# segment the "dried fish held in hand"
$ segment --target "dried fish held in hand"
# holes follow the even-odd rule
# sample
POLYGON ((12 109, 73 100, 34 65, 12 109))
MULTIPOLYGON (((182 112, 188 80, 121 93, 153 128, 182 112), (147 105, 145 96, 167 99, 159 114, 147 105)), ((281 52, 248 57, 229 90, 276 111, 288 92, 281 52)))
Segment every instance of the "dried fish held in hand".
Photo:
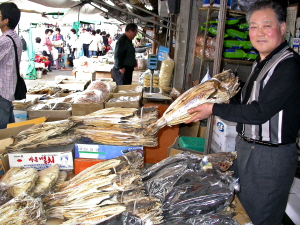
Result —
POLYGON ((204 103, 221 103, 226 101, 235 95, 239 90, 238 85, 239 87, 238 78, 228 70, 216 75, 211 79, 192 88, 187 91, 177 98, 168 108, 164 113, 162 117, 153 124, 146 128, 143 135, 152 135, 157 133, 159 129, 167 125, 176 125, 184 122, 193 117, 196 114, 189 114, 188 111, 190 109, 198 106, 204 103))

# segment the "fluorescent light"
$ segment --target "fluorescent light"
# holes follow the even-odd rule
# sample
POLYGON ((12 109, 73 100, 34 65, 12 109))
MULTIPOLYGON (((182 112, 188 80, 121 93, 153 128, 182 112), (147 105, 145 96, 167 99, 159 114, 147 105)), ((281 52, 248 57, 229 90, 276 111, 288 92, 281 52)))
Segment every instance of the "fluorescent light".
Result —
POLYGON ((105 0, 106 3, 112 6, 116 6, 115 5, 112 1, 108 0, 105 0))
POLYGON ((108 11, 107 9, 96 4, 92 2, 91 1, 91 5, 92 5, 96 8, 105 12, 109 12, 108 11))
POLYGON ((151 12, 153 9, 153 8, 151 4, 149 3, 148 3, 144 5, 146 9, 150 10, 151 12))
POLYGON ((131 9, 134 8, 130 5, 126 3, 125 2, 126 7, 131 9))

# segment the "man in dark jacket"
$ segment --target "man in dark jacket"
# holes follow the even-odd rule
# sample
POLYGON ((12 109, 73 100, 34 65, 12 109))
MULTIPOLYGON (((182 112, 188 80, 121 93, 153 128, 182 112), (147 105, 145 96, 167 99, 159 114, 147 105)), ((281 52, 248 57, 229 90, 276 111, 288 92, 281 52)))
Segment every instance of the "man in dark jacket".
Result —
POLYGON ((234 163, 234 171, 240 179, 241 190, 238 196, 253 223, 257 225, 280 225, 284 215, 289 193, 297 167, 297 148, 295 143, 300 124, 300 56, 293 51, 284 39, 286 28, 286 10, 277 3, 267 0, 254 1, 247 13, 247 20, 249 24, 249 35, 252 46, 259 51, 259 55, 253 65, 251 73, 242 91, 241 102, 236 103, 230 100, 230 104, 216 104, 206 103, 188 111, 197 114, 186 123, 203 119, 211 115, 215 115, 230 121, 237 122, 237 129, 238 135, 236 142, 237 159, 234 163))
POLYGON ((134 68, 136 64, 135 53, 135 49, 132 43, 132 41, 136 35, 138 30, 136 24, 132 23, 131 23, 126 26, 125 31, 125 32, 116 43, 114 54, 114 67, 112 71, 113 78, 117 85, 130 85, 132 82, 132 75, 134 68))

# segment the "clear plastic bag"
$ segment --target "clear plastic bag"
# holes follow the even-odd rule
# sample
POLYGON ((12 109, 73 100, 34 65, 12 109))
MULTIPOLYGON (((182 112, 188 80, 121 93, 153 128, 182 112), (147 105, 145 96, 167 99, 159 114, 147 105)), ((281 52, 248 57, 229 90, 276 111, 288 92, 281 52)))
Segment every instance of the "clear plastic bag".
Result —
POLYGON ((112 89, 111 91, 112 88, 111 87, 108 83, 101 81, 92 81, 90 85, 87 88, 87 90, 97 90, 101 91, 106 94, 107 94, 111 93, 112 89))
POLYGON ((105 101, 105 95, 102 91, 96 90, 87 90, 82 92, 74 98, 74 104, 83 103, 100 103, 105 101))
POLYGON ((195 49, 195 57, 199 58, 204 57, 208 58, 209 59, 214 59, 215 55, 215 48, 213 47, 206 47, 205 50, 205 56, 203 56, 203 47, 201 46, 196 46, 195 49))
POLYGON ((161 88, 168 87, 170 86, 171 78, 172 80, 172 75, 174 67, 174 60, 171 59, 168 54, 164 54, 163 56, 164 60, 162 62, 160 70, 159 79, 159 87, 161 88))

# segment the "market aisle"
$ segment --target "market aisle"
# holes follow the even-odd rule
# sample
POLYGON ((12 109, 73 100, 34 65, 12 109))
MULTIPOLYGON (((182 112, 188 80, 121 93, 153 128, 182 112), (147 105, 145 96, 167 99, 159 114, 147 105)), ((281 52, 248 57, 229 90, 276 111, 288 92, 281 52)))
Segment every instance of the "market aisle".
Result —
MULTIPOLYGON (((27 86, 27 89, 31 88, 35 86, 39 83, 53 82, 54 84, 55 78, 56 76, 60 75, 73 77, 74 78, 72 75, 72 70, 53 70, 44 76, 43 74, 41 79, 32 80, 24 79, 27 86)), ((133 71, 133 77, 132 84, 137 84, 138 82, 139 76, 141 72, 142 71, 133 71)))
POLYGON ((52 72, 48 72, 46 75, 42 75, 42 78, 40 79, 32 80, 24 79, 27 87, 27 89, 29 89, 35 86, 40 83, 53 82, 54 84, 55 78, 55 77, 59 75, 68 76, 72 77, 72 70, 52 70, 52 72))

